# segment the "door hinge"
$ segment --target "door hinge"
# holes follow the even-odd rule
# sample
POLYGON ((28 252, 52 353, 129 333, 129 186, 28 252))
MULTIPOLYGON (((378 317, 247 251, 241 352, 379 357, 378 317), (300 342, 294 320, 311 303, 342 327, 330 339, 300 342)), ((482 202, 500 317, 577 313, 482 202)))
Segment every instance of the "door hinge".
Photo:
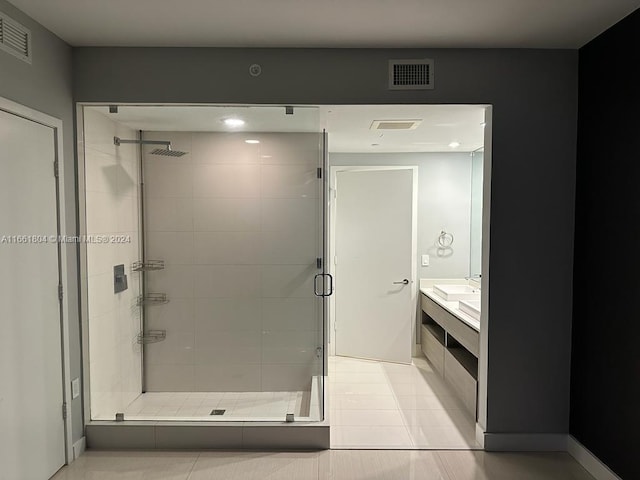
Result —
POLYGON ((56 178, 59 177, 59 163, 57 159, 54 162, 54 175, 56 178))
POLYGON ((323 354, 323 348, 322 346, 318 346, 316 349, 316 357, 318 358, 322 358, 323 354))
POLYGON ((321 269, 322 267, 322 258, 318 257, 316 260, 316 263, 317 269, 321 269))
POLYGON ((58 286, 58 295, 59 301, 62 301, 63 299, 63 286, 64 285, 60 284, 58 286))
POLYGON ((65 402, 63 402, 62 407, 62 415, 63 419, 66 419, 67 417, 67 403, 65 402))
POLYGON ((322 178, 322 169, 323 168, 319 167, 317 169, 317 178, 320 179, 322 178))

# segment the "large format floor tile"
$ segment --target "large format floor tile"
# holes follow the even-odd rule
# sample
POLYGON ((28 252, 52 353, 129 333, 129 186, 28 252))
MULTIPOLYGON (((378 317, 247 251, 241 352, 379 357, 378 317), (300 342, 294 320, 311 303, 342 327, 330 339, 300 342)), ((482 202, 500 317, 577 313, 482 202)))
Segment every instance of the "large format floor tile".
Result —
POLYGON ((88 451, 73 464, 62 469, 52 480, 264 480, 497 480, 594 480, 591 476, 566 453, 537 454, 446 451, 397 450, 330 450, 314 452, 129 452, 110 452, 88 451))
POLYGON ((463 450, 480 448, 475 439, 475 420, 454 393, 423 357, 414 358, 411 365, 396 364, 343 357, 329 357, 329 406, 331 414, 331 446, 335 449, 459 449, 463 450))

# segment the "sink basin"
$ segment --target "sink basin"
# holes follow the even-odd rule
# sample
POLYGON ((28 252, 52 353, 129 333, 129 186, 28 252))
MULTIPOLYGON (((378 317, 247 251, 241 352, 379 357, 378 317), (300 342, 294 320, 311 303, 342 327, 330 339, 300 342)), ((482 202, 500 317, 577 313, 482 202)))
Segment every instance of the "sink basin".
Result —
POLYGON ((480 300, 460 300, 459 303, 459 310, 460 310, 475 319, 480 320, 481 307, 480 304, 481 304, 480 300))
POLYGON ((433 289, 434 293, 447 301, 472 300, 479 300, 480 296, 480 290, 469 285, 450 285, 444 284, 442 285, 434 285, 433 289))

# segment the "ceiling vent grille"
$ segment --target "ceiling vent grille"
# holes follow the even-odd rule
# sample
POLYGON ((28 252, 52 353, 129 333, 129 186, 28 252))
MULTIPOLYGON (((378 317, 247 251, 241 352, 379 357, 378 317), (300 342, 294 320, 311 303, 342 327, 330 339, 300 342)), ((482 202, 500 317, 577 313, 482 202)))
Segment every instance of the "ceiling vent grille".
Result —
POLYGON ((31 63, 31 34, 30 30, 1 12, 0 13, 0 49, 5 51, 28 63, 31 63))
POLYGON ((417 128, 420 124, 422 120, 421 119, 401 120, 393 119, 395 120, 374 120, 370 126, 370 130, 413 130, 417 128))
POLYGON ((406 90, 433 89, 433 60, 429 59, 412 59, 407 60, 389 60, 389 89, 394 90, 406 90))

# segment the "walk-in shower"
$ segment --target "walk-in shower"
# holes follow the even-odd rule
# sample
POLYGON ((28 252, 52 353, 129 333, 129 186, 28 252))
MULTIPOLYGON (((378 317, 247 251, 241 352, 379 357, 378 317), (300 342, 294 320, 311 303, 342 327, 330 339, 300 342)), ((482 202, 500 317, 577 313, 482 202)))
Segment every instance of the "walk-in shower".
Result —
POLYGON ((325 366, 325 327, 323 198, 324 143, 317 107, 121 106, 114 112, 106 106, 90 105, 82 108, 81 149, 81 219, 88 239, 102 239, 82 245, 82 269, 86 281, 83 298, 88 353, 87 374, 90 420, 293 421, 322 420, 325 366), (243 126, 228 126, 223 120, 232 116, 244 120, 243 126), (117 270, 121 289, 114 288, 117 270), (122 290, 123 274, 127 288, 122 290))

